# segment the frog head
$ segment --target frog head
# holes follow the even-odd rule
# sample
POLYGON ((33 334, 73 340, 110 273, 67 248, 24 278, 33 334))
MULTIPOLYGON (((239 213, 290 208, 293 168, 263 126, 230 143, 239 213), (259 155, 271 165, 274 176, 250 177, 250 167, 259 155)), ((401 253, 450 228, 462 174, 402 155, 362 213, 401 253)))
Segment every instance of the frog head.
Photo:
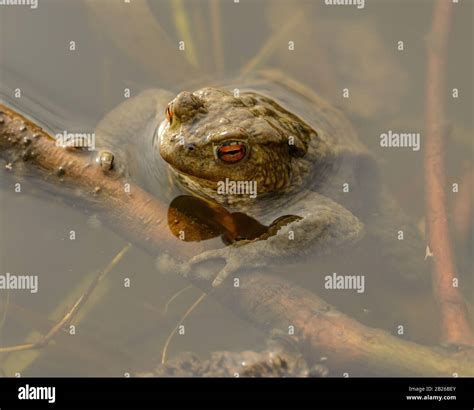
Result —
POLYGON ((285 190, 292 181, 293 161, 306 155, 309 141, 316 133, 311 127, 269 98, 253 92, 246 92, 236 96, 227 90, 207 87, 191 93, 186 91, 180 93, 168 104, 165 114, 166 118, 160 125, 156 142, 162 158, 178 173, 200 186, 216 191, 219 181, 250 181, 256 183, 259 195, 265 193, 285 190))

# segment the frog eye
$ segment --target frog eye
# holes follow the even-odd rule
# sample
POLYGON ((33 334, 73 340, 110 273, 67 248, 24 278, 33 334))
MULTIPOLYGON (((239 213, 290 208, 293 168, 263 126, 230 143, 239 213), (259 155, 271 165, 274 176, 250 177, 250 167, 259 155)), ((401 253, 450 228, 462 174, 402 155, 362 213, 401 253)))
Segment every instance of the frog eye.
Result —
POLYGON ((171 126, 173 118, 173 113, 171 105, 168 105, 166 109, 166 119, 171 126))
POLYGON ((216 148, 216 157, 222 161, 229 164, 233 164, 238 162, 242 160, 246 156, 247 152, 247 148, 245 144, 241 141, 227 141, 222 144, 216 148))

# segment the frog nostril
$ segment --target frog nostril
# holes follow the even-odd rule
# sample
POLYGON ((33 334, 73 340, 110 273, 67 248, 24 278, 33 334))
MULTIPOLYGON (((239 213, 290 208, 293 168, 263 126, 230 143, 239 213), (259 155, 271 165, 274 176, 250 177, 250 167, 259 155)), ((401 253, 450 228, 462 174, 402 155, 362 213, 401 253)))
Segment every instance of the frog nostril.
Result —
POLYGON ((190 152, 194 151, 196 148, 197 147, 193 144, 188 144, 186 147, 187 151, 190 152))

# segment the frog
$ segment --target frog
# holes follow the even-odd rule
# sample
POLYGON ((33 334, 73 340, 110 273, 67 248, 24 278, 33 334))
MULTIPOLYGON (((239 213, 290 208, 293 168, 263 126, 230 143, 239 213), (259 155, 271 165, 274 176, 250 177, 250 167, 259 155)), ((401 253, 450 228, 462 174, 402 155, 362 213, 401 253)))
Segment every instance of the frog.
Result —
POLYGON ((244 213, 270 229, 256 238, 239 238, 225 247, 204 251, 180 266, 180 273, 185 276, 200 275, 217 287, 223 284, 229 276, 255 269, 266 269, 306 257, 315 258, 340 254, 364 246, 378 246, 371 253, 379 256, 405 280, 416 281, 423 277, 420 267, 424 254, 422 241, 414 223, 405 215, 381 181, 378 163, 373 153, 363 144, 351 122, 343 112, 297 81, 272 72, 246 78, 206 85, 173 93, 162 89, 149 89, 125 101, 103 118, 96 128, 97 164, 105 171, 130 178, 161 200, 168 201, 177 195, 185 193, 218 204, 231 212, 244 213), (211 262, 220 264, 219 270, 198 268, 211 262), (397 241, 397 233, 404 231, 405 241, 397 241))

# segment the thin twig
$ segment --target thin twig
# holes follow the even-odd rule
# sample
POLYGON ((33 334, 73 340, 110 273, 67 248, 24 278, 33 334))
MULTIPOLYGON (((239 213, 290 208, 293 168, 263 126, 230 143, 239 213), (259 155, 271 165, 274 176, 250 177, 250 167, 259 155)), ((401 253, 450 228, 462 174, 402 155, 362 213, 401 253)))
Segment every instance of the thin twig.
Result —
POLYGON ((211 15, 212 29, 213 46, 215 65, 216 72, 220 75, 224 72, 224 56, 222 40, 221 10, 220 9, 220 0, 213 0, 209 3, 211 15))
POLYGON ((182 294, 188 290, 193 288, 195 286, 191 285, 189 285, 185 287, 176 292, 173 296, 169 299, 164 308, 163 314, 166 315, 168 311, 170 304, 177 298, 182 294))
POLYGON ((201 302, 207 295, 206 293, 202 293, 202 294, 193 304, 184 314, 180 320, 176 325, 172 331, 170 333, 167 339, 163 348, 161 360, 161 363, 164 364, 166 360, 167 351, 170 343, 174 335, 179 327, 183 322, 189 315, 201 302))
POLYGON ((277 47, 287 38, 289 33, 296 25, 302 17, 302 12, 296 12, 292 17, 288 19, 285 25, 277 32, 272 34, 264 44, 259 51, 241 70, 241 76, 245 75, 259 67, 263 63, 267 61, 277 47))
POLYGON ((447 344, 466 345, 474 345, 474 337, 467 318, 467 309, 461 293, 455 282, 457 275, 453 257, 446 213, 445 189, 444 142, 446 131, 446 123, 444 105, 445 89, 445 69, 447 58, 447 51, 448 39, 452 21, 452 13, 453 5, 450 0, 438 0, 435 7, 431 31, 428 38, 427 50, 428 54, 428 67, 426 87, 426 129, 427 133, 425 153, 425 163, 427 222, 429 246, 434 255, 432 273, 433 283, 435 296, 440 306, 442 341, 447 344))
POLYGON ((186 53, 185 55, 190 64, 195 67, 199 67, 198 55, 196 52, 196 48, 194 44, 193 37, 191 33, 188 15, 184 6, 182 0, 173 0, 171 3, 172 8, 176 27, 182 40, 184 41, 186 53))
POLYGON ((72 307, 63 317, 59 322, 54 325, 50 331, 37 342, 0 348, 0 353, 9 353, 33 349, 41 348, 47 345, 49 341, 55 337, 60 331, 63 328, 69 324, 77 314, 82 306, 86 303, 99 283, 117 264, 125 255, 132 246, 128 243, 114 258, 103 271, 100 271, 84 293, 79 297, 72 307))
POLYGON ((4 303, 2 315, 0 321, 0 338, 1 338, 3 327, 5 323, 7 315, 10 299, 10 292, 8 288, 6 294, 6 299, 4 303))

